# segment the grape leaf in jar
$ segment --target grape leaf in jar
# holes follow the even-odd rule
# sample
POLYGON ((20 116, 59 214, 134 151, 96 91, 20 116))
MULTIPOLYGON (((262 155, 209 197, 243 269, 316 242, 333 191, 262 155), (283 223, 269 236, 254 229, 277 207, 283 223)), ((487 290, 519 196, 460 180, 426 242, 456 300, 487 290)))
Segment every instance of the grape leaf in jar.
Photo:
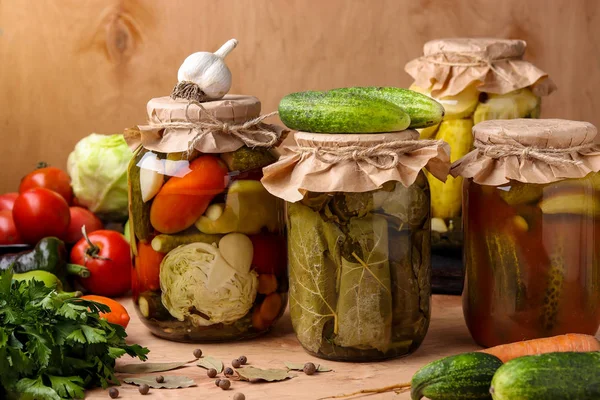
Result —
POLYGON ((347 238, 344 245, 337 310, 339 319, 337 336, 334 340, 335 344, 344 347, 353 347, 361 349, 374 348, 384 352, 389 348, 391 337, 392 313, 392 300, 389 264, 388 235, 388 224, 386 219, 379 215, 372 215, 362 218, 352 218, 347 225, 347 238))
POLYGON ((421 227, 425 221, 429 213, 429 206, 430 202, 427 194, 425 190, 417 185, 412 185, 408 187, 404 187, 399 181, 392 192, 388 192, 380 190, 373 193, 374 205, 375 210, 385 216, 400 229, 406 229, 410 226, 415 227, 421 227))
POLYGON ((336 286, 341 259, 341 244, 344 239, 344 234, 334 222, 324 222, 320 214, 299 203, 288 204, 288 235, 290 287, 289 291, 290 311, 294 328, 299 340, 306 349, 313 352, 318 352, 323 340, 323 330, 326 323, 332 320, 337 327, 336 300, 337 302, 336 286))

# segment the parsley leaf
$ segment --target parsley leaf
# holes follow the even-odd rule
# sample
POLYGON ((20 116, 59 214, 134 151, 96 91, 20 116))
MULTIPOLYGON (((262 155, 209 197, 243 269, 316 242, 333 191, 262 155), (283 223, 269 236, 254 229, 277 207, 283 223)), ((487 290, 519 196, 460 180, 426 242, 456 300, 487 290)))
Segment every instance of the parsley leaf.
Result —
POLYGON ((6 394, 25 400, 47 399, 52 400, 83 398, 85 388, 96 386, 106 387, 118 383, 114 372, 115 360, 126 354, 146 361, 149 350, 138 345, 128 345, 125 340, 127 335, 121 326, 111 324, 99 317, 99 313, 109 311, 105 305, 75 298, 70 293, 59 293, 37 281, 13 281, 10 271, 0 271, 0 372, 0 398, 6 394))

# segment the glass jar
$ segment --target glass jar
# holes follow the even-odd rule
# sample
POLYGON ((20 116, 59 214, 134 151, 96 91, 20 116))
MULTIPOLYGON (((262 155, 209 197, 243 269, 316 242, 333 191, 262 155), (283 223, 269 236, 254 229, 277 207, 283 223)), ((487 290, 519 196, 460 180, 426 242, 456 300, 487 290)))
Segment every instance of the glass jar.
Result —
POLYGON ((130 219, 129 224, 133 264, 133 300, 140 319, 155 335, 169 340, 191 342, 216 342, 251 338, 268 331, 283 313, 287 305, 288 284, 285 227, 285 203, 268 192, 261 183, 262 168, 276 161, 278 157, 268 143, 262 143, 259 136, 248 136, 258 132, 267 138, 279 139, 282 132, 279 128, 258 122, 246 129, 247 121, 254 120, 260 115, 260 101, 252 96, 226 95, 223 99, 200 103, 166 97, 151 99, 148 104, 149 125, 138 127, 124 134, 130 146, 137 147, 128 169, 130 219), (246 146, 244 140, 254 143, 246 146))
POLYGON ((580 333, 595 335, 600 325, 600 173, 591 173, 585 178, 565 180, 546 184, 532 184, 513 181, 499 187, 480 185, 469 179, 465 185, 465 258, 467 274, 463 299, 464 315, 471 334, 478 345, 489 346, 568 333, 580 333))
MULTIPOLYGON (((443 121, 438 125, 420 130, 421 138, 443 140, 451 145, 451 162, 455 162, 473 149, 472 127, 485 120, 528 118, 539 118, 541 110, 541 95, 547 95, 555 89, 554 84, 548 79, 546 74, 522 59, 527 44, 521 40, 470 38, 434 39, 425 44, 423 56, 407 64, 406 70, 415 80, 410 89, 432 96, 444 106, 445 112, 443 121)), ((432 234, 433 268, 432 285, 434 293, 461 294, 464 272, 461 259, 463 239, 462 218, 462 177, 449 177, 445 183, 429 176, 432 204, 432 234)))
POLYGON ((301 201, 287 204, 288 247, 290 283, 290 311, 293 327, 302 346, 312 355, 327 359, 343 361, 372 361, 407 355, 415 351, 424 339, 430 320, 430 245, 429 190, 427 180, 423 172, 419 172, 417 179, 409 188, 398 182, 387 182, 378 190, 359 193, 340 192, 324 193, 307 192, 301 201))

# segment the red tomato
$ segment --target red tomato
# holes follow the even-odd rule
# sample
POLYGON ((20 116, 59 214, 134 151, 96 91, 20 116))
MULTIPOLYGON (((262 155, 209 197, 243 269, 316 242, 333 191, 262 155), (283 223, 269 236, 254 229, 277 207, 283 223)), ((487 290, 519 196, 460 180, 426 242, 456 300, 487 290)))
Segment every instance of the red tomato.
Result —
POLYGON ((56 192, 62 196, 68 204, 71 204, 73 196, 73 192, 70 183, 70 178, 66 172, 56 167, 44 167, 35 170, 25 176, 21 181, 19 188, 19 194, 33 188, 45 188, 56 192))
POLYGON ((287 266, 287 252, 286 241, 282 236, 273 234, 259 234, 249 236, 252 242, 254 251, 252 265, 255 270, 260 274, 273 274, 280 276, 286 272, 287 266))
POLYGON ((64 240, 68 243, 75 243, 83 238, 82 228, 85 224, 87 234, 95 231, 103 229, 103 224, 101 220, 89 210, 81 207, 72 206, 74 207, 70 207, 70 214, 71 220, 64 240))
POLYGON ((70 222, 70 216, 69 207, 66 201, 57 193, 44 188, 34 188, 21 193, 15 202, 13 210, 13 216, 14 222, 21 236, 27 244, 35 244, 41 239, 48 236, 64 237, 70 222))
POLYGON ((12 211, 8 210, 2 210, 0 213, 0 245, 4 245, 19 244, 24 243, 18 232, 15 225, 13 220, 12 211))
POLYGON ((19 195, 19 193, 13 192, 9 193, 8 193, 0 195, 0 211, 5 210, 13 211, 12 210, 16 199, 19 195))
POLYGON ((90 278, 80 278, 79 281, 83 287, 94 294, 111 297, 123 295, 131 289, 131 271, 132 265, 129 245, 124 236, 116 231, 104 230, 99 230, 88 234, 88 241, 84 238, 78 241, 71 251, 71 263, 87 266, 91 274, 90 278))

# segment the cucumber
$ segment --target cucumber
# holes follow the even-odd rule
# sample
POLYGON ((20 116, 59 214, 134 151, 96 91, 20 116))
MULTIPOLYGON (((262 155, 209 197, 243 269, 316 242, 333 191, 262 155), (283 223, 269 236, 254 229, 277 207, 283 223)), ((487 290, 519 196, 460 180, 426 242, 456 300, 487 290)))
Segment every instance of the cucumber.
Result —
POLYGON ((517 358, 508 362, 498 369, 493 378, 490 390, 494 400, 595 400, 600 399, 600 352, 578 353, 570 352, 551 353, 517 358))
POLYGON ((140 169, 137 165, 147 151, 142 148, 138 148, 134 154, 128 166, 129 196, 129 210, 130 222, 134 235, 131 239, 132 247, 135 256, 137 252, 135 246, 135 238, 141 241, 147 241, 153 231, 150 221, 150 202, 143 203, 140 184, 140 169))
POLYGON ((493 355, 477 352, 471 352, 443 358, 428 364, 414 374, 411 384, 411 400, 418 400, 424 397, 433 400, 491 399, 490 387, 494 374, 502 365, 502 361, 493 355))
POLYGON ((288 128, 302 131, 320 133, 376 133, 402 131, 410 126, 410 117, 398 106, 386 100, 355 93, 337 93, 333 91, 323 92, 308 91, 289 94, 282 99, 279 104, 279 117, 288 128))
POLYGON ((410 123, 409 128, 416 129, 429 127, 439 124, 442 120, 445 114, 444 107, 438 102, 430 97, 418 92, 407 89, 392 87, 350 87, 330 90, 330 92, 344 94, 357 94, 388 101, 396 105, 409 115, 410 119, 410 123))

